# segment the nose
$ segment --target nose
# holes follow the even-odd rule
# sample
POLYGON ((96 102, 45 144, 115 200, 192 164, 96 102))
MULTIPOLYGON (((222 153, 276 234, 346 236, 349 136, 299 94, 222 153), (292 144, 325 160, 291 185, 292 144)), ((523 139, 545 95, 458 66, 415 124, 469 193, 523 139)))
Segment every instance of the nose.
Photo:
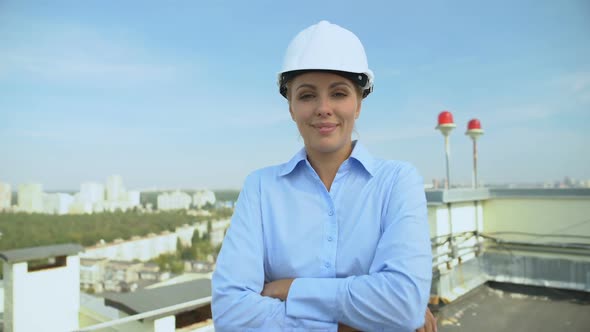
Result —
POLYGON ((330 102, 329 98, 320 97, 322 98, 318 98, 318 103, 316 109, 316 116, 317 114, 320 118, 321 117, 331 116, 333 112, 332 106, 330 102))

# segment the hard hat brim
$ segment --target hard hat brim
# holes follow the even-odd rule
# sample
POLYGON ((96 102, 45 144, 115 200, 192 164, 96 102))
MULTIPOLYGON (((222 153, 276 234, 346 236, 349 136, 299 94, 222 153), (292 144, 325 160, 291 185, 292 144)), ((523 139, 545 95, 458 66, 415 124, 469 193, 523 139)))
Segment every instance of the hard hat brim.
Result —
POLYGON ((284 72, 279 75, 279 89, 280 93, 283 97, 287 98, 287 83, 295 78, 295 77, 305 73, 312 72, 322 72, 335 74, 343 77, 348 79, 355 84, 361 87, 363 94, 362 98, 364 98, 371 93, 373 88, 368 75, 364 73, 355 73, 335 70, 317 69, 307 69, 303 70, 296 70, 292 71, 284 72))

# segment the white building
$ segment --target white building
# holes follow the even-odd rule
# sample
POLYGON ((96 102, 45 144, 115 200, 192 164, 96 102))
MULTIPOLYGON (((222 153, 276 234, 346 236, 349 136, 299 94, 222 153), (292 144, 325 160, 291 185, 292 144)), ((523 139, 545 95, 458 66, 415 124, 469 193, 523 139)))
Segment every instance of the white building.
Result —
POLYGON ((92 289, 98 293, 102 292, 104 288, 103 281, 104 283, 105 272, 108 261, 107 259, 80 259, 80 286, 85 290, 92 289))
POLYGON ((101 203, 94 204, 95 212, 109 211, 113 212, 119 210, 126 211, 140 205, 140 191, 126 191, 123 185, 122 177, 118 175, 114 175, 107 178, 106 191, 106 200, 101 203))
POLYGON ((80 189, 80 193, 79 197, 82 202, 88 202, 94 204, 105 200, 105 188, 102 184, 94 182, 87 182, 81 184, 80 189))
POLYGON ((132 207, 139 206, 140 204, 140 192, 138 191, 128 191, 127 194, 127 203, 132 207))
POLYGON ((146 261, 157 257, 163 254, 172 253, 176 252, 176 246, 178 238, 177 234, 166 231, 157 235, 151 234, 143 238, 135 237, 130 240, 125 241, 121 239, 117 239, 111 243, 102 242, 94 246, 85 248, 84 252, 79 255, 83 258, 94 259, 105 258, 110 260, 129 261, 137 260, 146 261))
POLYGON ((44 213, 51 214, 57 214, 61 215, 66 214, 70 212, 70 208, 75 198, 71 195, 63 193, 52 193, 48 194, 44 193, 43 196, 43 209, 44 213))
POLYGON ((226 219, 222 220, 212 221, 212 230, 210 236, 210 240, 211 244, 216 245, 217 245, 221 244, 224 238, 225 234, 226 231, 230 224, 231 220, 232 219, 226 219))
POLYGON ((186 224, 185 223, 182 227, 178 227, 174 230, 177 235, 183 247, 188 247, 192 246, 192 240, 196 227, 197 226, 190 226, 186 224))
MULTIPOLYGON (((76 193, 74 196, 74 200, 70 206, 69 211, 69 213, 74 214, 91 214, 93 211, 93 205, 94 204, 89 201, 87 201, 82 198, 80 193, 76 193)), ((99 204, 101 203, 97 203, 95 204, 99 204)))
POLYGON ((12 194, 11 187, 9 184, 0 182, 0 211, 11 208, 11 204, 12 194))
POLYGON ((108 211, 112 212, 117 211, 119 210, 124 212, 128 210, 130 207, 126 202, 122 201, 105 201, 102 205, 101 207, 103 211, 108 211))
POLYGON ((40 331, 55 332, 72 331, 79 327, 80 295, 79 282, 80 278, 78 253, 84 249, 80 245, 65 244, 50 246, 4 251, 0 255, 4 261, 3 267, 4 279, 4 297, 3 332, 19 332, 40 331), (47 264, 43 265, 31 266, 30 261, 48 260, 47 264))
POLYGON ((122 177, 118 175, 112 175, 107 178, 106 193, 106 200, 114 202, 121 201, 126 201, 125 189, 123 185, 122 177))
POLYGON ((193 205, 199 209, 206 205, 208 202, 212 205, 214 205, 216 201, 215 193, 209 190, 199 190, 193 194, 193 205))
POLYGON ((172 193, 166 193, 158 195, 157 200, 158 210, 170 210, 189 209, 192 200, 191 199, 190 195, 180 191, 176 191, 172 193))
POLYGON ((25 184, 19 185, 18 192, 18 207, 20 211, 32 213, 32 212, 43 213, 43 198, 42 185, 40 184, 32 183, 30 184, 25 184))

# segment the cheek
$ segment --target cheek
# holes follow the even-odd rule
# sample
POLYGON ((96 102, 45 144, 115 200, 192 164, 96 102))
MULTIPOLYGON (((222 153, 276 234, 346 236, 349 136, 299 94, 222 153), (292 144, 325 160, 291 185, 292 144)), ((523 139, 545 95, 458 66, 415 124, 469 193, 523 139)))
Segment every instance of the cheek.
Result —
POLYGON ((354 122, 358 117, 360 113, 360 111, 358 105, 355 103, 351 105, 349 105, 349 112, 347 112, 347 116, 348 120, 354 122))
POLYGON ((297 106, 292 108, 292 110, 291 114, 293 119, 298 125, 307 122, 310 118, 312 114, 307 108, 297 106))
POLYGON ((295 116, 294 114, 293 118, 294 122, 295 122, 297 127, 300 132, 306 129, 306 121, 299 115, 295 116))

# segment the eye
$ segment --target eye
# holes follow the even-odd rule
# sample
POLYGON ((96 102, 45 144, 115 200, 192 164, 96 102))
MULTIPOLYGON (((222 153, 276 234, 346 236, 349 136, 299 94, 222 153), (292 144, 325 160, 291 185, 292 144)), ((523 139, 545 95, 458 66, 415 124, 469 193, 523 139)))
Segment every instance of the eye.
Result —
POLYGON ((336 91, 332 93, 332 96, 338 98, 343 98, 349 95, 348 94, 346 91, 336 91))
POLYGON ((308 92, 304 92, 298 95, 298 99, 301 100, 306 101, 304 100, 309 100, 315 97, 316 96, 312 93, 308 92))

